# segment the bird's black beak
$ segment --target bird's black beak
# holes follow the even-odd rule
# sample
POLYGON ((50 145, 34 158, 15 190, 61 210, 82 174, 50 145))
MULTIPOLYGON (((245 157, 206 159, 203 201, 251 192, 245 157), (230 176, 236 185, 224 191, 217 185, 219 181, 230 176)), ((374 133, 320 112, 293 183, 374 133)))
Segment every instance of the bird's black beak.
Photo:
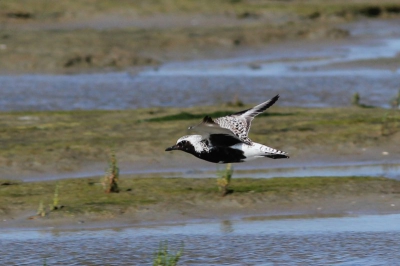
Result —
POLYGON ((166 151, 178 150, 179 149, 177 145, 173 145, 173 146, 166 148, 165 152, 166 151))

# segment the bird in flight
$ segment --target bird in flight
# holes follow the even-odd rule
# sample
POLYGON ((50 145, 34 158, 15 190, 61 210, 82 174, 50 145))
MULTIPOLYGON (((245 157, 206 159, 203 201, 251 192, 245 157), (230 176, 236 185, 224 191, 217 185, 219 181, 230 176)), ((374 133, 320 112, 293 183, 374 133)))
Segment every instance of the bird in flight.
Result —
POLYGON ((213 119, 209 116, 205 116, 202 122, 198 125, 189 127, 190 130, 195 130, 200 135, 190 135, 184 136, 178 139, 175 145, 169 147, 164 151, 180 150, 191 154, 201 159, 215 163, 234 163, 245 162, 253 159, 265 157, 274 159, 289 158, 288 154, 284 152, 252 141, 248 136, 252 120, 271 106, 279 99, 279 94, 274 97, 252 108, 226 116, 213 119))

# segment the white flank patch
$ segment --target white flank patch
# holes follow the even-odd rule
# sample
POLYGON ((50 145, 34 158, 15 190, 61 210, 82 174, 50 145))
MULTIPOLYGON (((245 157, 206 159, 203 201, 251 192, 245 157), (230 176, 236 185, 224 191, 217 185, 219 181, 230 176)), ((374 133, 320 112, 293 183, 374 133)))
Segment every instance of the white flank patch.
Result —
POLYGON ((281 154, 286 155, 286 153, 270 147, 257 143, 253 143, 252 145, 248 145, 244 143, 240 143, 230 147, 236 149, 241 150, 244 152, 244 156, 246 157, 245 161, 247 161, 268 155, 281 154))

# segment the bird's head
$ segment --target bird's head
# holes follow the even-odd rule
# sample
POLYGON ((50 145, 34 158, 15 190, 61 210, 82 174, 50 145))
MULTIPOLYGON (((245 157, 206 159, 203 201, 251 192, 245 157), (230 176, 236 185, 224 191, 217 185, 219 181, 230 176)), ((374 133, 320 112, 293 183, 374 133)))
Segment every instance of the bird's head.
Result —
POLYGON ((194 153, 196 151, 195 148, 196 147, 198 146, 200 141, 201 141, 201 136, 195 135, 188 135, 190 136, 185 136, 178 139, 176 144, 170 147, 166 148, 165 152, 166 151, 179 150, 190 153, 194 153))

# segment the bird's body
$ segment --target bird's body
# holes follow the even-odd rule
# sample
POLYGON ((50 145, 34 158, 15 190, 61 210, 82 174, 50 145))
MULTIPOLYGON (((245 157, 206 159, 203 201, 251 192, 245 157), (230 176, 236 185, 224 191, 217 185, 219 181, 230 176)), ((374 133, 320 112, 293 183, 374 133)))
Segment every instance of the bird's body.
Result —
POLYGON ((248 135, 251 123, 254 117, 264 111, 275 103, 279 97, 279 94, 272 99, 254 107, 231 115, 214 119, 214 120, 207 115, 199 125, 188 128, 199 131, 202 135, 190 135, 179 138, 175 145, 166 149, 166 151, 175 150, 181 150, 204 160, 215 163, 232 163, 245 162, 253 159, 265 157, 276 159, 289 157, 285 152, 257 143, 251 141, 248 135))

